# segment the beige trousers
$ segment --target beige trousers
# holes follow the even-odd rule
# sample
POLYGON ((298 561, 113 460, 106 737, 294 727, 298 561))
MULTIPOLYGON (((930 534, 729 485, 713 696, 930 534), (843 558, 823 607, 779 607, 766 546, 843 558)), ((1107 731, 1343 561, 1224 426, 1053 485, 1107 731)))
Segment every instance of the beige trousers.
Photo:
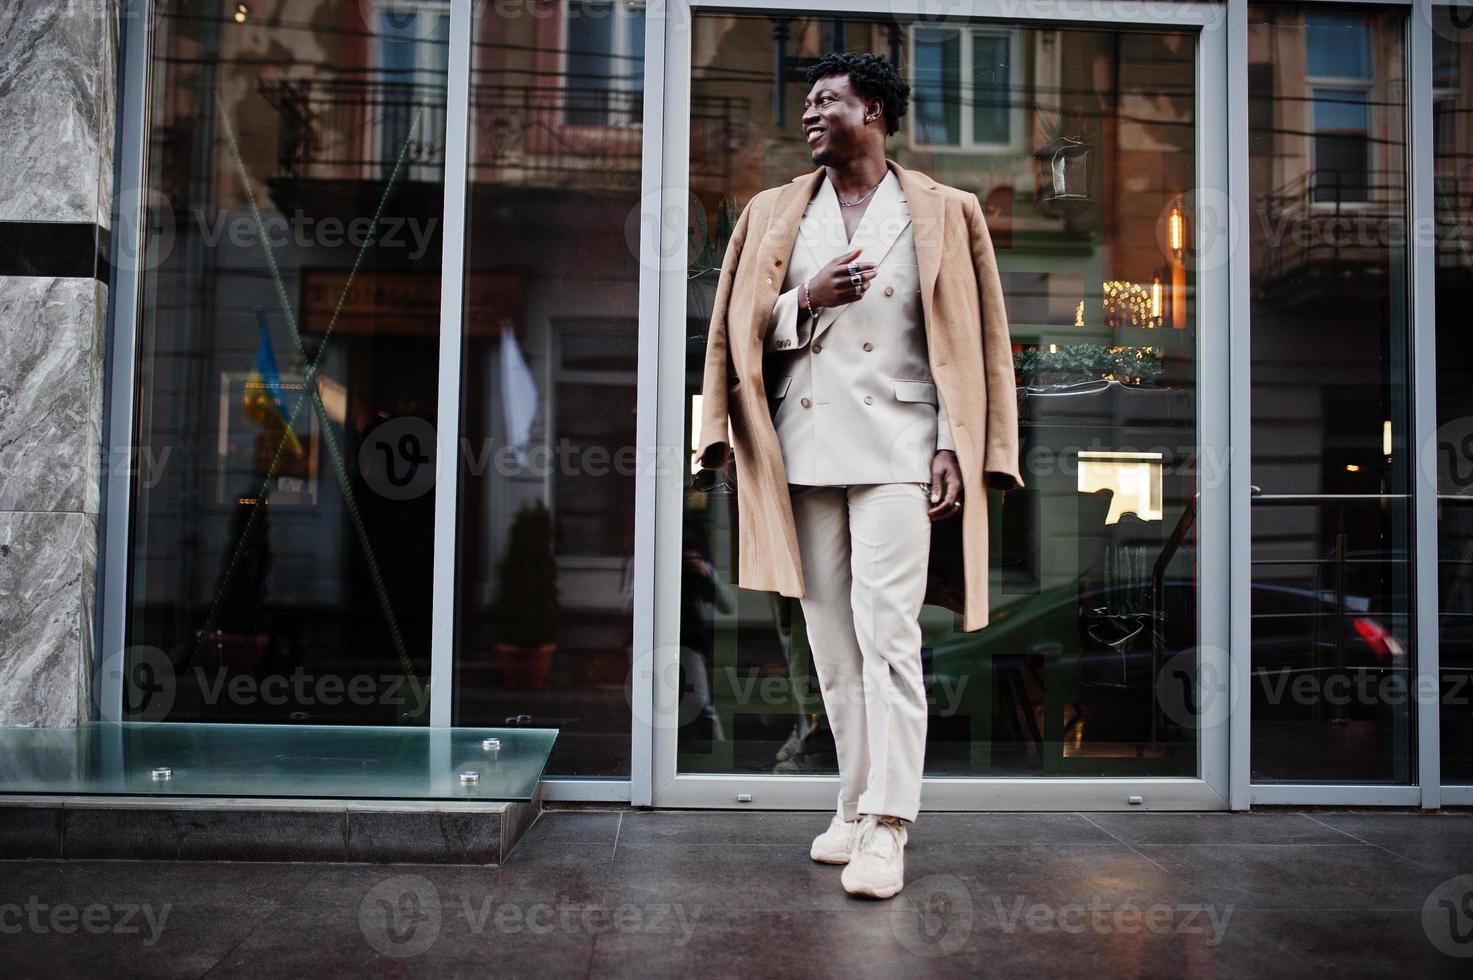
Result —
POLYGON ((918 618, 924 598, 930 541, 929 486, 915 482, 832 486, 789 485, 807 595, 800 600, 820 688, 837 751, 840 780, 838 810, 848 820, 870 812, 915 821, 919 809, 927 720, 927 707, 920 654, 921 632, 918 618))

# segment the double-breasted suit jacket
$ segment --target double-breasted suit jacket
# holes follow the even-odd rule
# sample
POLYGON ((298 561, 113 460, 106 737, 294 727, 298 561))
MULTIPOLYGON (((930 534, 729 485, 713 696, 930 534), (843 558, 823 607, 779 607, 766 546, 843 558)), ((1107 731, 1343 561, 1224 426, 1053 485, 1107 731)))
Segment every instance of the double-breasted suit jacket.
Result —
MULTIPOLYGON (((945 406, 947 429, 958 460, 965 504, 960 516, 933 522, 926 600, 962 613, 964 630, 978 630, 988 624, 988 516, 984 490, 1021 488, 1016 392, 1005 307, 991 240, 977 195, 936 182, 887 158, 908 212, 929 373, 936 390, 935 413, 945 406)), ((783 185, 758 192, 741 212, 726 250, 715 295, 703 376, 699 445, 699 457, 719 465, 734 457, 737 473, 738 535, 738 586, 795 597, 806 596, 789 491, 790 476, 777 431, 777 422, 769 393, 764 364, 776 364, 768 345, 804 215, 827 171, 820 167, 783 185)), ((854 311, 841 306, 821 316, 808 335, 810 343, 836 337, 854 311)), ((847 308, 886 298, 878 285, 847 308)), ((789 374, 777 379, 791 393, 798 382, 789 374)), ((900 275, 900 262, 889 272, 900 275)))
POLYGON ((789 483, 809 485, 838 485, 929 481, 935 450, 955 448, 929 365, 910 212, 896 175, 887 169, 849 241, 835 190, 827 179, 821 179, 800 223, 798 239, 787 266, 783 291, 776 300, 765 343, 764 379, 789 483), (798 321, 801 286, 832 259, 862 247, 856 261, 876 263, 876 273, 862 298, 798 321))

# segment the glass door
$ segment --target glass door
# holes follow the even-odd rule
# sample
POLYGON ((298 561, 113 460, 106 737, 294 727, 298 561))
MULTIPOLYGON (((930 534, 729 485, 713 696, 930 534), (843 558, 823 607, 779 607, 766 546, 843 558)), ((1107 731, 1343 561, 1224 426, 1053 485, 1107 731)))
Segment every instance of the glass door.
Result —
MULTIPOLYGON (((1094 7, 1094 21, 949 19, 862 14, 793 8, 756 14, 700 3, 668 28, 663 213, 685 219, 686 247, 663 245, 660 446, 692 447, 698 436, 703 365, 720 267, 737 217, 755 194, 817 169, 799 125, 809 66, 830 50, 872 51, 897 61, 910 88, 909 110, 886 143, 886 157, 980 199, 998 260, 1011 336, 1025 487, 974 502, 988 508, 990 624, 969 632, 949 608, 923 607, 921 658, 929 705, 924 802, 927 808, 1129 806, 1133 796, 1159 806, 1212 808, 1226 806, 1227 689, 1226 372, 1200 371, 1202 363, 1226 363, 1228 259, 1223 28, 1216 5, 1183 5, 1168 23, 1131 23, 1139 8, 1094 7)), ((800 600, 739 587, 736 468, 710 490, 691 485, 692 452, 659 479, 655 654, 647 666, 654 693, 653 801, 660 805, 832 806, 838 772, 800 600)))

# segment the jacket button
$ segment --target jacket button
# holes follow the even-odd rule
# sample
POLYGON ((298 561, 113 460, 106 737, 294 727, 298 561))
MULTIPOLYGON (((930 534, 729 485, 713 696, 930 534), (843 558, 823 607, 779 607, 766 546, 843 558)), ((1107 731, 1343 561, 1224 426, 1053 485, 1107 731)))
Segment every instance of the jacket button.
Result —
POLYGON ((864 399, 865 404, 872 404, 873 401, 872 396, 866 395, 864 399))
POLYGON ((872 342, 866 341, 863 344, 863 350, 867 351, 871 351, 873 348, 872 342))
POLYGON ((801 400, 801 405, 806 408, 811 407, 811 402, 809 398, 805 396, 801 400))
POLYGON ((771 277, 767 277, 766 281, 769 285, 770 284, 774 281, 771 277))
POLYGON ((818 343, 814 343, 812 349, 814 354, 821 352, 822 348, 822 345, 818 343))
POLYGON ((892 296, 894 292, 894 287, 887 285, 884 291, 884 295, 888 296, 892 296))

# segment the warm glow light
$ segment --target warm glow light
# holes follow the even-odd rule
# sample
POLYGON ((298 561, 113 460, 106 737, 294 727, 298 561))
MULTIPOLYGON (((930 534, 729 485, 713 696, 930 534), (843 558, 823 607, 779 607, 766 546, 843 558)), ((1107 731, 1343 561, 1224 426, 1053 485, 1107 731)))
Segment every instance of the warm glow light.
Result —
POLYGON ((1347 464, 1345 468, 1349 472, 1355 473, 1360 471, 1360 466, 1357 464, 1347 464))
POLYGON ((1182 248, 1183 232, 1183 225, 1181 211, 1174 206, 1169 219, 1170 248, 1175 252, 1180 252, 1182 248))
POLYGON ((1392 455, 1392 429, 1390 420, 1383 420, 1383 455, 1388 456, 1392 455))
POLYGON ((248 15, 248 10, 246 4, 238 4, 233 16, 236 23, 244 23, 248 15))
POLYGON ((1049 346, 1049 354, 1057 354, 1058 350, 1057 344, 1051 343, 1049 346))
POLYGON ((1150 291, 1142 284, 1125 280, 1110 280, 1102 282, 1105 311, 1105 325, 1112 329, 1127 327, 1139 327, 1150 328, 1158 325, 1151 312, 1152 301, 1150 291))
POLYGON ((1114 524, 1127 512, 1135 513, 1141 520, 1162 520, 1162 453, 1093 451, 1079 451, 1077 488, 1080 493, 1091 493, 1104 489, 1113 491, 1105 524, 1114 524))
POLYGON ((1162 304, 1161 285, 1159 277, 1154 277, 1151 292, 1151 316, 1155 319, 1159 319, 1161 315, 1162 304))
POLYGON ((1085 325, 1084 318, 1084 302, 1081 300, 1076 307, 1075 326, 1082 327, 1085 325))

